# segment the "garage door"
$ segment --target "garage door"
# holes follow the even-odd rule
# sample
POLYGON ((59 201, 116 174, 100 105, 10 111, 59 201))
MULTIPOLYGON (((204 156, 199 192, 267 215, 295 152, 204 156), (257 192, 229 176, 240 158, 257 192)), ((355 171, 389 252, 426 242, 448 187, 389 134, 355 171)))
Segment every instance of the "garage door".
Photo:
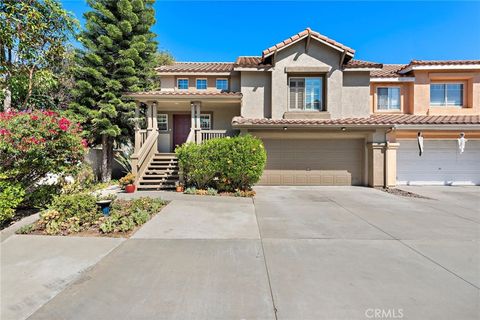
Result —
POLYGON ((264 143, 267 153, 267 163, 265 171, 260 182, 261 185, 362 185, 363 160, 364 140, 336 140, 282 139, 264 139, 264 143))
POLYGON ((421 158, 418 154, 418 149, 416 140, 399 140, 400 144, 397 155, 397 183, 401 185, 480 185, 480 141, 467 141, 464 153, 459 154, 456 140, 424 140, 424 152, 421 158))

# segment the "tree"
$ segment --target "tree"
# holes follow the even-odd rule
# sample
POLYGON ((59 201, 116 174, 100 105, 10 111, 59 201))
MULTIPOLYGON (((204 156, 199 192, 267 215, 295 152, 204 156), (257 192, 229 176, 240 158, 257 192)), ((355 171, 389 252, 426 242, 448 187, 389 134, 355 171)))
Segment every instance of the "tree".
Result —
POLYGON ((157 45, 155 39, 156 35, 149 30, 155 22, 153 4, 155 0, 86 0, 92 9, 85 14, 86 22, 85 29, 78 37, 84 48, 78 51, 77 56, 78 67, 74 71, 76 83, 72 93, 75 101, 71 106, 72 113, 79 115, 89 141, 93 144, 102 144, 102 151, 101 181, 110 181, 113 159, 113 149, 114 143, 120 144, 128 141, 133 134, 133 124, 135 103, 123 96, 123 93, 147 90, 153 86, 152 80, 155 76, 154 68, 157 45))
MULTIPOLYGON (((2 0, 0 4, 0 60, 0 88, 2 92, 2 100, 11 97, 11 106, 17 109, 30 109, 48 97, 48 93, 54 90, 58 84, 58 80, 55 76, 55 72, 63 65, 67 51, 66 43, 73 34, 78 24, 77 20, 69 13, 63 9, 58 0, 2 0)), ((5 100, 5 108, 10 108, 9 102, 5 100)))

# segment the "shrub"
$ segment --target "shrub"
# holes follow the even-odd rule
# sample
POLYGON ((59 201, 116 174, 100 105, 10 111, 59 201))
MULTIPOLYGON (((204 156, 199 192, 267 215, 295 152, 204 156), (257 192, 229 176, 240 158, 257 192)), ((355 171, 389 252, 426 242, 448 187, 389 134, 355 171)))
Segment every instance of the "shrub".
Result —
POLYGON ((266 161, 266 153, 260 139, 248 135, 231 138, 221 138, 209 140, 200 145, 191 143, 180 146, 176 150, 180 166, 184 176, 185 182, 188 187, 195 187, 201 189, 213 188, 222 191, 249 190, 261 178, 266 161))
POLYGON ((9 183, 19 183, 24 190, 29 194, 37 189, 42 179, 46 178, 48 174, 57 174, 61 175, 74 173, 84 158, 85 150, 85 143, 80 136, 81 132, 80 126, 54 112, 48 111, 34 111, 29 113, 25 112, 6 112, 0 113, 0 171, 2 175, 0 179, 9 183))
POLYGON ((7 222, 13 218, 15 212, 15 208, 22 202, 25 195, 25 191, 19 184, 9 183, 0 180, 0 226, 7 222))

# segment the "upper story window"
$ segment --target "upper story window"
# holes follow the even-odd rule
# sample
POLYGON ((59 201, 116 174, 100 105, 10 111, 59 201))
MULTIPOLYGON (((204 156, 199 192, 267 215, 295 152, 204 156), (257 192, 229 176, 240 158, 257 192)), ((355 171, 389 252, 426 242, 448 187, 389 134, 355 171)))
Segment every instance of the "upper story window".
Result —
POLYGON ((201 114, 200 117, 200 128, 203 130, 211 130, 211 115, 209 114, 201 114))
POLYGON ((168 115, 166 114, 157 114, 157 118, 158 130, 161 131, 167 131, 168 129, 168 115))
POLYGON ((216 79, 216 89, 224 91, 227 91, 228 89, 228 79, 222 79, 218 78, 220 79, 216 79))
POLYGON ((464 88, 463 84, 459 83, 436 83, 430 85, 430 106, 463 106, 463 100, 464 88))
POLYGON ((177 86, 179 90, 188 90, 189 84, 189 80, 185 78, 186 79, 181 78, 183 79, 177 79, 177 86))
POLYGON ((207 88, 207 79, 196 79, 196 89, 199 90, 206 90, 207 88))
POLYGON ((293 110, 305 110, 310 111, 319 110, 323 110, 323 103, 324 99, 323 94, 323 78, 319 77, 293 77, 289 79, 289 108, 293 110))
POLYGON ((400 87, 377 87, 377 110, 400 110, 401 107, 400 102, 400 87))

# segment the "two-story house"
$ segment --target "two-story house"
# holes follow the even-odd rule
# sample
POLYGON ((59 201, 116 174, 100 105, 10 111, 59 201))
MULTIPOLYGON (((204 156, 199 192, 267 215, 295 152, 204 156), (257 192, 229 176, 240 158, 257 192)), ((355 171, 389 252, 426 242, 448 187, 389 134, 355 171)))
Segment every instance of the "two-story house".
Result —
POLYGON ((178 178, 173 151, 177 145, 187 142, 201 143, 210 138, 249 133, 262 139, 267 152, 267 163, 260 185, 346 185, 391 186, 398 184, 480 184, 480 60, 468 61, 413 61, 405 65, 393 65, 355 60, 353 49, 311 30, 307 29, 263 51, 261 56, 240 56, 234 63, 200 62, 177 62, 172 65, 159 67, 157 71, 161 79, 161 90, 129 94, 137 101, 137 115, 146 119, 144 127, 137 123, 133 161, 140 188, 158 189, 168 187, 178 178))

